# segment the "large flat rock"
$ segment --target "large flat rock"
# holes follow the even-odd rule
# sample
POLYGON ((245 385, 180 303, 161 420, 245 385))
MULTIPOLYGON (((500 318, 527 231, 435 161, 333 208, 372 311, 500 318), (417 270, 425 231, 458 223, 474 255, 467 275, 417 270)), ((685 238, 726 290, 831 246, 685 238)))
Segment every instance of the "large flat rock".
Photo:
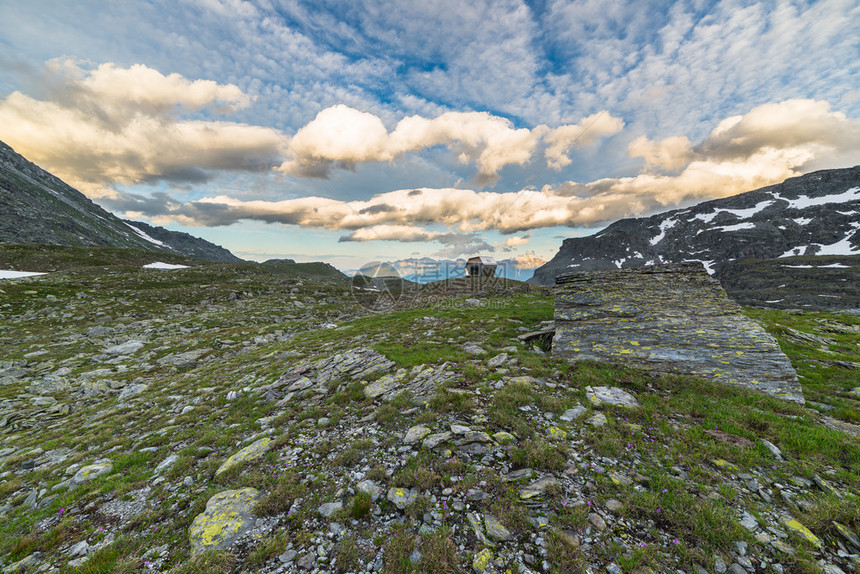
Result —
POLYGON ((553 356, 568 359, 609 361, 666 373, 692 374, 722 382, 752 388, 786 400, 804 403, 798 377, 775 339, 756 323, 746 317, 715 280, 697 263, 683 263, 638 268, 565 274, 557 278, 555 314, 556 332, 552 347, 553 356))

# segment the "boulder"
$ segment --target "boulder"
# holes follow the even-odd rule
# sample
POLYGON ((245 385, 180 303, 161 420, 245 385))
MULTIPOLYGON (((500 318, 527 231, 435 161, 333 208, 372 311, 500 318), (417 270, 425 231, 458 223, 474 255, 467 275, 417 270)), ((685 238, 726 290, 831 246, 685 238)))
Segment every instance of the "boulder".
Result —
POLYGON ((556 331, 552 347, 552 356, 572 360, 593 360, 627 365, 658 372, 696 375, 723 383, 748 387, 786 400, 803 403, 804 399, 796 374, 774 338, 759 325, 742 314, 738 305, 730 300, 716 279, 710 277, 700 263, 681 263, 627 269, 563 274, 556 279, 555 323, 556 331))
POLYGON ((228 490, 215 495, 207 501, 206 510, 195 518, 189 530, 192 556, 208 550, 222 549, 228 547, 251 530, 254 524, 252 510, 261 494, 258 490, 249 487, 236 490, 228 490))

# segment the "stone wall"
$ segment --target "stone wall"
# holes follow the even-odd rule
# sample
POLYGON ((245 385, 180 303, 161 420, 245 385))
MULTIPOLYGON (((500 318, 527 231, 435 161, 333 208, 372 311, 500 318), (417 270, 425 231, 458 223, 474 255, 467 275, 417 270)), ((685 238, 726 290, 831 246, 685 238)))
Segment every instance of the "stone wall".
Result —
POLYGON ((715 279, 711 278, 699 263, 682 263, 629 269, 563 274, 556 279, 555 332, 552 349, 553 356, 574 360, 589 359, 614 362, 661 372, 692 374, 731 384, 746 386, 795 402, 804 402, 797 376, 775 339, 757 324, 742 314, 738 305, 731 301, 715 279))

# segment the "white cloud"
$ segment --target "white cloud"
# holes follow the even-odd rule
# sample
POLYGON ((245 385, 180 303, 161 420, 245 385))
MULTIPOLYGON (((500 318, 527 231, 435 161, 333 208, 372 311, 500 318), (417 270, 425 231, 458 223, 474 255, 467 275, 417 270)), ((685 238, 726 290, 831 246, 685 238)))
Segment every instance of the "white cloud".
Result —
POLYGON ((604 110, 583 119, 579 124, 566 125, 557 128, 547 135, 545 139, 548 144, 545 154, 549 166, 555 169, 560 169, 573 163, 567 154, 573 147, 584 147, 592 144, 601 137, 613 135, 621 131, 625 123, 604 110))
POLYGON ((514 236, 509 238, 500 244, 505 247, 512 247, 524 245, 528 243, 530 236, 527 234, 523 236, 514 236))
POLYGON ((360 162, 390 161, 405 154, 441 145, 450 148, 462 163, 474 163, 478 168, 479 183, 491 183, 496 179, 500 170, 508 165, 521 165, 530 161, 542 137, 548 145, 545 153, 550 166, 561 167, 572 163, 567 155, 572 148, 590 145, 600 138, 618 133, 623 127, 623 121, 603 111, 586 118, 578 124, 562 126, 553 130, 542 124, 533 129, 514 128, 510 120, 483 112, 446 112, 434 118, 425 118, 417 115, 403 118, 389 134, 380 117, 342 105, 336 105, 320 112, 313 121, 298 130, 288 144, 293 157, 278 168, 287 175, 308 176, 327 176, 332 166, 351 167, 360 162))
POLYGON ((201 80, 189 80, 176 74, 166 75, 142 65, 120 68, 113 64, 104 64, 93 70, 86 70, 70 60, 51 61, 45 70, 50 79, 49 100, 38 100, 16 91, 0 103, 0 137, 24 156, 94 196, 112 194, 108 186, 114 183, 130 184, 161 179, 177 181, 205 181, 210 170, 267 171, 279 162, 282 142, 278 134, 267 128, 231 122, 181 119, 178 114, 211 108, 224 113, 250 105, 251 99, 234 85, 201 80))
MULTIPOLYGON (((849 118, 844 113, 831 111, 829 102, 804 99, 794 99, 757 106, 744 115, 733 116, 721 121, 702 142, 693 146, 686 136, 673 136, 655 143, 642 136, 629 144, 628 151, 631 157, 645 157, 646 167, 675 170, 695 162, 702 163, 724 162, 746 171, 762 169, 761 177, 772 177, 775 169, 781 173, 791 175, 796 170, 803 171, 808 163, 813 161, 822 162, 828 157, 840 157, 854 154, 854 161, 860 161, 860 120, 849 118), (739 166, 744 162, 750 163, 745 169, 739 166), (763 164, 761 158, 769 158, 763 164)), ((830 167, 843 165, 838 162, 830 167)))
POLYGON ((547 260, 533 254, 523 254, 514 259, 516 267, 520 269, 535 269, 545 264, 547 260))
POLYGON ((370 226, 357 229, 349 235, 340 238, 340 242, 349 241, 370 241, 374 240, 387 241, 410 242, 419 242, 432 241, 443 235, 444 233, 428 231, 420 227, 408 225, 394 224, 396 225, 382 225, 370 226))
MULTIPOLYGON (((367 200, 346 202, 313 197, 275 202, 243 201, 227 197, 213 197, 165 211, 173 217, 204 225, 226 225, 243 218, 331 229, 355 230, 346 240, 442 241, 446 234, 419 229, 425 225, 444 225, 463 235, 492 229, 504 233, 515 233, 543 227, 594 225, 625 217, 643 215, 684 203, 730 195, 772 184, 803 172, 804 166, 834 155, 860 157, 860 121, 830 111, 825 102, 792 100, 755 108, 747 114, 721 122, 703 142, 691 147, 685 136, 654 143, 646 139, 635 140, 629 153, 646 157, 650 165, 672 169, 678 173, 665 174, 644 172, 634 177, 604 178, 585 184, 567 182, 560 185, 502 193, 454 188, 429 188, 405 189, 377 194, 367 200)), ((522 244, 526 236, 510 238, 499 247, 522 244)))
POLYGON ((644 136, 640 136, 632 141, 628 146, 628 152, 631 157, 641 157, 645 159, 647 168, 660 168, 668 170, 675 170, 685 166, 693 159, 692 144, 686 136, 672 136, 655 143, 644 136))
MULTIPOLYGON (((566 62, 569 70, 559 80, 558 98, 571 93, 568 107, 579 112, 600 105, 623 115, 629 126, 662 137, 683 132, 696 141, 705 135, 715 118, 728 116, 764 102, 809 96, 839 104, 860 71, 855 32, 860 26, 860 7, 855 0, 822 0, 814 2, 718 0, 706 3, 691 0, 620 2, 550 0, 541 22, 556 56, 566 62)), ((857 110, 857 103, 846 104, 846 110, 857 110)))

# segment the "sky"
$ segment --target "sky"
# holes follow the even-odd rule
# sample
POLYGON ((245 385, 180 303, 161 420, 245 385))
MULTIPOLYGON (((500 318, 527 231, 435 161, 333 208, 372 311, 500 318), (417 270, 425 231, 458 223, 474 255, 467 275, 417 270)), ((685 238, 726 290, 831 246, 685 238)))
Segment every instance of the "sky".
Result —
POLYGON ((292 258, 298 261, 324 260, 347 272, 371 262, 423 257, 447 259, 481 254, 514 261, 525 272, 553 256, 564 238, 589 235, 620 218, 646 215, 746 191, 816 170, 860 165, 860 0, 783 1, 691 0, 530 0, 413 1, 189 0, 106 2, 95 0, 9 0, 0 3, 0 139, 119 216, 184 231, 222 245, 244 259, 292 258))

